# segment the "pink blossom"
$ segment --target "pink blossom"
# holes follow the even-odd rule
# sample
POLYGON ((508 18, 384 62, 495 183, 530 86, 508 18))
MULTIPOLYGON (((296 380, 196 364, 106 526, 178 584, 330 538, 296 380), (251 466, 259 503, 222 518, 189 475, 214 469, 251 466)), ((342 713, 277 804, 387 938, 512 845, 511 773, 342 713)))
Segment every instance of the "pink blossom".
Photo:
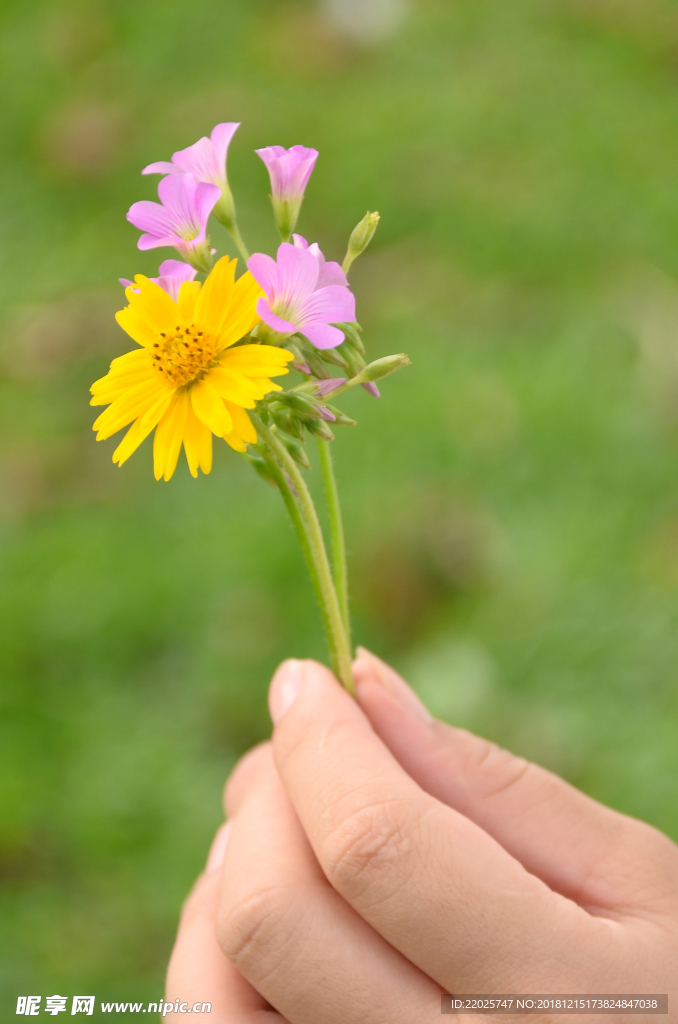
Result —
MULTIPOLYGON (((168 259, 159 266, 159 277, 150 279, 164 289, 176 303, 181 285, 186 281, 191 281, 195 278, 197 271, 188 264, 178 260, 168 259)), ((126 279, 120 278, 120 284, 124 287, 133 286, 133 282, 126 279)))
POLYGON ((205 135, 194 144, 173 154, 171 162, 161 161, 150 164, 142 170, 142 174, 160 173, 165 174, 180 174, 191 173, 197 181, 208 182, 223 187, 227 180, 226 169, 226 162, 229 144, 240 123, 229 122, 219 124, 212 130, 209 140, 205 135))
POLYGON ((297 145, 287 150, 280 146, 271 146, 255 151, 263 161, 269 173, 272 193, 271 198, 277 223, 284 240, 288 240, 296 223, 307 183, 319 154, 317 150, 297 145))
POLYGON ((220 195, 219 186, 205 182, 197 182, 191 173, 169 175, 161 180, 158 186, 159 203, 148 201, 141 201, 132 205, 126 218, 143 232, 138 242, 138 247, 143 250, 165 246, 174 246, 191 265, 200 270, 210 270, 211 258, 206 233, 206 227, 209 216, 220 195))
POLYGON ((344 340, 344 333, 332 324, 339 322, 351 322, 355 320, 355 299, 348 286, 341 284, 320 284, 321 266, 319 258, 307 248, 283 242, 278 248, 277 262, 267 255, 256 252, 248 262, 248 268, 266 294, 257 301, 257 313, 268 326, 283 334, 302 333, 318 349, 334 348, 344 340))
POLYGON ((208 139, 205 135, 194 144, 173 154, 171 161, 160 161, 150 164, 142 170, 142 174, 158 173, 175 175, 188 173, 192 174, 196 181, 212 183, 220 188, 221 196, 214 209, 215 215, 229 227, 234 221, 234 204, 227 178, 226 163, 229 145, 235 132, 239 126, 235 121, 217 124, 208 139))
POLYGON ((348 288, 348 280, 340 265, 336 262, 332 261, 326 262, 323 254, 319 248, 318 243, 309 244, 306 239, 298 234, 292 235, 294 247, 306 250, 314 255, 319 264, 319 274, 317 288, 333 285, 342 285, 348 288))

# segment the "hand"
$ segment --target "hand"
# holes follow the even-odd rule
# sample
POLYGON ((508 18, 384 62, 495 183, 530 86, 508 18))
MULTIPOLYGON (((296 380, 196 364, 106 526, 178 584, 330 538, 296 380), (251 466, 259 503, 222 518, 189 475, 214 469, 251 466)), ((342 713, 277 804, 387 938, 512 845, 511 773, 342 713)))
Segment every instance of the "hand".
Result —
POLYGON ((432 721, 407 685, 379 660, 363 652, 354 666, 360 706, 353 702, 322 667, 310 662, 286 662, 277 672, 271 688, 271 712, 276 725, 272 748, 259 748, 236 769, 226 794, 232 829, 226 852, 217 930, 223 958, 213 937, 218 871, 204 877, 188 904, 168 978, 168 998, 189 987, 187 947, 211 941, 210 978, 221 986, 224 1024, 278 1018, 272 1005, 295 1024, 434 1021, 440 1014, 440 993, 666 993, 678 997, 678 848, 656 830, 601 806, 557 778, 463 731, 432 721))

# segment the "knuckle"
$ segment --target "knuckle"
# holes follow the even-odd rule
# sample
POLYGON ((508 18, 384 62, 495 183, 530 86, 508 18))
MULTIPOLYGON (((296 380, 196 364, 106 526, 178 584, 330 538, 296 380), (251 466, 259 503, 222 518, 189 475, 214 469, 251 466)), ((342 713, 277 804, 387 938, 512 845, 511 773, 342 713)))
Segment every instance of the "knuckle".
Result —
POLYGON ((537 771, 536 766, 522 757, 519 757, 489 741, 484 741, 473 753, 468 766, 483 783, 483 794, 485 798, 490 798, 501 794, 517 785, 527 776, 537 771))
POLYGON ((331 885, 349 899, 362 897, 369 888, 375 877, 388 871, 390 879, 396 867, 398 876, 410 862, 418 846, 415 835, 418 829, 418 823, 407 806, 400 801, 366 806, 352 814, 333 830, 326 843, 324 870, 331 885))
POLYGON ((279 957, 283 949, 286 935, 291 933, 292 908, 295 896, 288 886, 272 885, 258 887, 242 894, 232 902, 222 903, 217 921, 217 939, 225 955, 245 974, 251 974, 253 967, 258 977, 264 970, 267 975, 273 969, 270 961, 272 957, 279 957))

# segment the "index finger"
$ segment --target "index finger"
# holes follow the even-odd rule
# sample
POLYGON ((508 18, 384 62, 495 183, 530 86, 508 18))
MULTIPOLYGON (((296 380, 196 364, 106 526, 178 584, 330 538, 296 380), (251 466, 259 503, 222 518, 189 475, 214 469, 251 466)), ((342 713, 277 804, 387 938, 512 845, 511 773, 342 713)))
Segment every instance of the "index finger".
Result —
POLYGON ((563 984, 581 985, 616 942, 616 923, 588 915, 580 906, 551 891, 473 822, 426 793, 406 774, 374 732, 362 712, 324 667, 312 662, 284 662, 273 679, 270 702, 275 725, 273 745, 277 768, 328 881, 383 937, 450 992, 512 991, 512 985, 547 991, 556 961, 563 984))

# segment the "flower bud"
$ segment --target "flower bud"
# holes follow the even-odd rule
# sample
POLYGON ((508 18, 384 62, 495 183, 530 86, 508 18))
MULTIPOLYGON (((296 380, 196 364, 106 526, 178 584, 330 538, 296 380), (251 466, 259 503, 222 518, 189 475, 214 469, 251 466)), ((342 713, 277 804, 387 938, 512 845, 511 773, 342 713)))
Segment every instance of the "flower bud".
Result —
POLYGON ((327 407, 334 415, 336 424, 341 425, 352 426, 356 425, 357 421, 349 417, 335 406, 329 405, 327 407))
POLYGON ((323 360, 328 363, 339 366, 346 369, 348 365, 346 360, 341 352, 336 348, 332 349, 325 349, 320 352, 323 360))
POLYGON ((299 442, 289 438, 281 437, 282 442, 291 456, 302 468, 311 469, 311 463, 305 450, 299 442))
POLYGON ((280 146, 270 146, 255 151, 261 158, 268 170, 271 182, 271 200, 276 221, 283 241, 288 242, 296 224, 306 185, 314 167, 318 154, 318 150, 297 145, 287 150, 280 146))
POLYGON ((310 433, 325 440, 331 441, 334 440, 334 435, 323 419, 318 419, 307 422, 306 426, 310 433))
POLYGON ((304 439, 304 432, 303 425, 292 411, 288 409, 274 407, 271 410, 271 416, 278 429, 289 435, 303 441, 304 439))
POLYGON ((355 348, 361 354, 365 354, 365 347, 360 336, 361 329, 359 324, 355 323, 340 323, 335 325, 343 331, 345 335, 345 342, 355 348))
POLYGON ((309 396, 303 393, 283 392, 275 394, 274 401, 287 406, 292 410, 307 416, 316 417, 319 415, 317 403, 309 396))
POLYGON ((367 248, 376 230, 380 217, 379 212, 368 212, 354 229, 350 235, 347 252, 342 267, 345 274, 357 256, 358 256, 367 248))
POLYGON ((356 376, 365 366, 365 360, 362 355, 351 346, 343 343, 340 347, 342 357, 345 359, 350 377, 356 376))
POLYGON ((260 456, 247 453, 243 456, 248 460, 255 470, 265 481, 273 486, 277 486, 277 482, 266 460, 260 456))
POLYGON ((366 366, 354 380, 355 383, 362 383, 375 381, 400 369, 410 364, 410 360, 408 356, 402 353, 384 357, 374 361, 366 366))

